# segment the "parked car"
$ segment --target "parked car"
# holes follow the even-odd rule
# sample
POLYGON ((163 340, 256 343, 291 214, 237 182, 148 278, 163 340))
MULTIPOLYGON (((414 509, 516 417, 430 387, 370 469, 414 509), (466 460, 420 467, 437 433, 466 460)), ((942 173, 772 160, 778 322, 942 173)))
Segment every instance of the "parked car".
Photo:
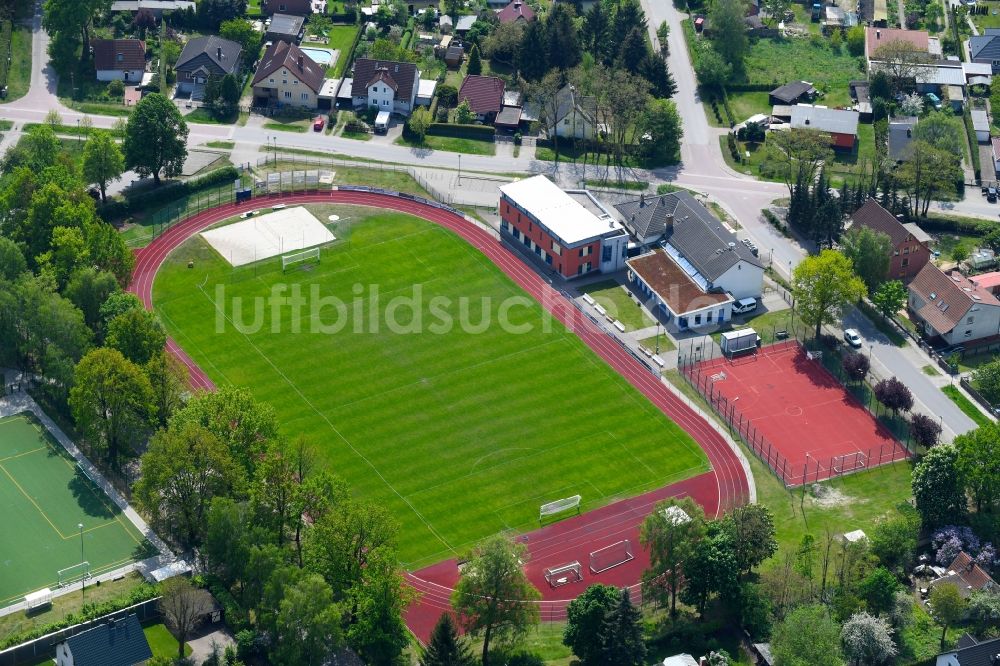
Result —
POLYGON ((744 298, 733 304, 732 311, 735 314, 745 314, 754 311, 757 307, 757 300, 754 298, 744 298))
POLYGON ((988 188, 987 195, 987 201, 991 203, 997 203, 997 188, 992 186, 988 188))
POLYGON ((852 347, 858 349, 862 347, 862 339, 859 333, 856 329, 851 328, 844 330, 844 340, 852 347))
POLYGON ((325 125, 325 116, 319 115, 314 119, 313 126, 313 130, 318 132, 323 130, 325 125))

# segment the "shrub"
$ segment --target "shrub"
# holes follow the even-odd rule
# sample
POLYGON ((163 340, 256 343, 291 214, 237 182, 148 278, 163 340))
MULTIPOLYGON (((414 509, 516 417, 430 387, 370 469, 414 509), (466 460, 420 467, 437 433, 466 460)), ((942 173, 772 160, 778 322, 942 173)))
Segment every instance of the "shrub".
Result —
POLYGON ((113 98, 121 98, 124 94, 125 87, 123 81, 119 80, 113 80, 107 84, 107 94, 113 98))
POLYGON ((460 124, 452 124, 432 123, 428 129, 427 134, 432 135, 493 141, 495 137, 495 131, 492 126, 482 125, 460 124))
POLYGON ((877 400, 892 411, 896 413, 900 411, 909 411, 913 405, 913 397, 911 392, 901 381, 894 377, 882 380, 877 383, 874 388, 874 393, 877 400))
POLYGON ((917 444, 926 448, 930 448, 938 443, 942 428, 938 421, 924 414, 916 413, 911 416, 909 423, 909 427, 911 435, 917 444))
POLYGON ((864 380, 870 369, 870 360, 865 354, 857 352, 849 352, 842 358, 842 366, 845 373, 850 380, 857 382, 864 380))

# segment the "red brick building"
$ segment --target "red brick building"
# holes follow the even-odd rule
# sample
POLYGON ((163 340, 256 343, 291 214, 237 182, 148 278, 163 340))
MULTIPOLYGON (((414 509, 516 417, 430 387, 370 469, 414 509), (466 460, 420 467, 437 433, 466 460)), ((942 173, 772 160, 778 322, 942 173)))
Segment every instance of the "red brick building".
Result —
POLYGON ((539 259, 567 279, 596 272, 612 272, 624 268, 627 251, 628 235, 620 224, 587 191, 565 192, 543 175, 539 175, 502 186, 499 207, 502 233, 535 254, 539 259))
POLYGON ((913 279, 930 260, 931 254, 927 244, 929 237, 916 224, 904 224, 873 199, 869 200, 851 216, 854 225, 864 226, 889 236, 893 248, 887 278, 891 280, 900 280, 907 284, 913 279))

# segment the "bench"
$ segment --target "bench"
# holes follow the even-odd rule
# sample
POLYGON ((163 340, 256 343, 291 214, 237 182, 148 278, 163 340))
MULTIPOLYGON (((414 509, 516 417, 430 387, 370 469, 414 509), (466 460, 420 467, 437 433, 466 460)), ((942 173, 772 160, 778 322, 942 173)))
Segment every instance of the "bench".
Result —
POLYGON ((617 320, 616 319, 613 323, 614 327, 620 331, 620 332, 624 333, 626 329, 625 325, 621 322, 617 320))
POLYGON ((786 329, 775 330, 775 339, 780 340, 784 340, 788 338, 788 333, 786 329))

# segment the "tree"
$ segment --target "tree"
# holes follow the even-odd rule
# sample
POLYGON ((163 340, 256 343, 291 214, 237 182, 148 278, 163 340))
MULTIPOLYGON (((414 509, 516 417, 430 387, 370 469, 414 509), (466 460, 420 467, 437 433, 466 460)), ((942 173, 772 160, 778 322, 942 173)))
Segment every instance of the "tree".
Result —
POLYGON ((709 88, 718 88, 728 82, 733 75, 733 67, 725 58, 709 45, 704 44, 699 48, 695 63, 695 71, 699 85, 709 88))
POLYGON ((645 142, 646 149, 652 158, 658 162, 672 162, 678 160, 680 153, 680 140, 683 134, 682 123, 674 102, 668 100, 650 98, 640 122, 640 130, 645 142))
POLYGON ((639 73, 639 67, 649 51, 647 40, 647 35, 638 28, 634 28, 626 37, 624 41, 620 46, 617 62, 617 66, 635 74, 639 73))
POLYGON ((187 156, 186 141, 188 134, 188 127, 176 106, 166 97, 158 93, 152 93, 142 98, 129 117, 125 130, 124 149, 126 165, 144 177, 152 175, 155 184, 159 185, 161 170, 167 178, 179 174, 187 156))
POLYGON ((116 349, 127 359, 138 365, 144 365, 152 358, 163 351, 166 343, 166 334, 155 315, 147 310, 131 310, 116 317, 107 324, 106 346, 116 349))
POLYGON ((337 650, 343 643, 340 608, 335 604, 330 586, 319 575, 311 574, 306 576, 285 588, 277 610, 275 621, 274 649, 271 656, 274 663, 283 666, 318 666, 327 662, 329 655, 337 650))
POLYGON ((618 593, 618 602, 607 616, 601 626, 599 635, 602 659, 599 663, 626 666, 641 666, 645 664, 646 648, 642 633, 640 611, 632 605, 629 589, 623 588, 618 593))
POLYGON ((764 0, 761 4, 761 10, 768 18, 770 23, 782 20, 784 16, 791 8, 791 0, 764 0))
POLYGON ((910 116, 921 116, 924 106, 924 98, 919 94, 915 92, 907 95, 903 95, 900 104, 900 112, 905 115, 910 116))
POLYGON ((901 281, 897 280, 892 280, 883 283, 875 290, 872 296, 872 300, 878 310, 884 318, 888 319, 897 313, 906 303, 908 296, 908 291, 901 281))
POLYGON ((84 178, 89 182, 97 185, 100 191, 102 201, 106 201, 106 191, 108 184, 119 179, 124 171, 124 158, 117 144, 108 132, 94 129, 90 134, 84 149, 82 170, 84 178))
POLYGON ((50 47, 50 53, 53 57, 54 63, 61 65, 56 69, 65 71, 67 65, 71 64, 65 56, 75 57, 76 49, 82 47, 82 55, 81 60, 85 61, 89 56, 90 47, 89 34, 92 19, 108 8, 108 0, 83 0, 68 3, 61 0, 45 0, 42 15, 42 26, 53 38, 53 43, 50 47))
POLYGON ((420 143, 423 143, 426 134, 433 120, 430 113, 426 108, 421 106, 415 111, 411 115, 407 123, 409 129, 418 139, 420 143))
POLYGON ((734 598, 738 591, 738 576, 739 568, 731 538, 722 526, 716 522, 708 525, 708 535, 699 541, 684 564, 683 574, 686 582, 680 593, 681 601, 696 608, 700 616, 704 616, 708 601, 714 593, 725 598, 734 598))
POLYGON ((494 31, 483 43, 483 52, 492 62, 499 63, 513 69, 516 62, 524 34, 525 27, 522 21, 498 25, 494 31))
POLYGON ((608 11, 601 3, 596 3, 584 14, 580 35, 583 48, 588 52, 599 62, 606 63, 610 56, 609 41, 610 37, 611 23, 608 11))
MULTIPOLYGON (((221 22, 218 35, 223 38, 241 44, 243 61, 247 64, 252 64, 258 55, 261 39, 261 33, 256 30, 251 22, 242 18, 235 18, 221 22)), ((316 29, 312 24, 315 17, 310 17, 310 30, 316 29)))
POLYGON ((896 173, 897 181, 909 199, 909 210, 911 217, 926 216, 931 201, 937 198, 944 193, 949 193, 955 191, 955 183, 962 177, 957 155, 940 149, 925 141, 913 140, 906 149, 906 160, 896 173))
POLYGON ((909 431, 915 443, 919 446, 926 448, 930 448, 938 444, 942 430, 941 424, 936 420, 929 416, 919 413, 913 413, 910 418, 909 425, 909 431))
POLYGON ((885 619, 871 615, 865 612, 855 613, 843 626, 841 636, 845 655, 854 663, 876 665, 891 661, 897 654, 898 650, 892 639, 892 628, 885 619))
POLYGON ((913 137, 927 143, 940 150, 956 155, 962 154, 966 141, 966 136, 962 124, 952 113, 943 111, 935 111, 920 119, 912 131, 913 137))
POLYGON ((0 280, 4 280, 12 282, 27 270, 27 263, 23 254, 17 244, 12 240, 6 237, 0 236, 0 280))
POLYGON ((968 615, 970 620, 975 626, 977 635, 981 636, 1000 627, 1000 593, 994 589, 973 591, 968 600, 968 615))
POLYGON ((466 99, 461 102, 456 109, 455 118, 457 124, 470 124, 475 120, 476 116, 472 110, 468 100, 466 99))
POLYGON ((715 35, 713 45, 725 61, 731 64, 735 73, 742 73, 744 69, 744 58, 749 49, 745 20, 746 11, 741 0, 718 0, 711 5, 708 18, 715 35))
POLYGON ((79 429, 93 446, 104 449, 109 462, 116 464, 120 454, 127 452, 131 445, 140 441, 155 416, 152 391, 147 378, 140 368, 123 357, 121 353, 114 349, 100 348, 87 353, 77 365, 74 374, 74 385, 70 392, 69 403, 73 417, 79 429))
POLYGON ((789 190, 790 196, 796 183, 809 184, 815 182, 820 165, 829 162, 833 156, 829 135, 815 130, 793 129, 789 131, 773 133, 769 136, 766 144, 769 158, 775 162, 777 172, 781 174, 782 178, 789 190))
POLYGON ((244 484, 242 471, 212 433, 197 424, 189 423, 178 429, 160 430, 150 441, 149 449, 142 457, 142 476, 135 488, 136 503, 150 516, 157 530, 185 549, 199 545, 203 538, 207 515, 213 498, 227 496, 244 484))
POLYGON ((197 5, 197 17, 201 26, 213 32, 217 32, 222 22, 228 21, 244 15, 247 8, 247 0, 200 0, 197 5))
POLYGON ((803 605, 794 609, 776 626, 772 637, 771 644, 776 666, 841 666, 841 629, 823 605, 803 605))
POLYGON ((95 218, 94 222, 85 224, 85 234, 88 246, 88 256, 92 265, 102 270, 112 273, 123 288, 130 282, 135 263, 135 255, 125 242, 124 237, 111 225, 95 218))
POLYGON ((864 55, 865 41, 865 32, 863 26, 857 25, 848 30, 846 40, 849 52, 852 56, 857 57, 864 55))
POLYGON ((365 569, 384 552, 395 554, 396 535, 399 527, 386 508, 373 503, 357 501, 344 496, 338 499, 335 505, 320 518, 307 533, 306 559, 310 569, 322 574, 333 590, 336 600, 347 598, 352 588, 363 581, 365 569))
POLYGON ((846 374, 850 380, 857 382, 863 381, 867 376, 870 369, 870 360, 864 353, 850 351, 845 354, 842 359, 842 366, 846 374))
POLYGON ((370 558, 362 573, 362 580, 350 590, 351 612, 351 622, 347 632, 347 643, 361 656, 365 663, 387 665, 398 664, 402 652, 410 643, 410 635, 403 618, 404 609, 417 595, 405 582, 398 567, 398 558, 394 552, 383 551, 370 558))
POLYGON ((184 650, 187 638, 198 626, 206 614, 213 610, 212 597, 207 591, 195 588, 186 577, 178 576, 169 579, 162 583, 159 604, 165 623, 178 642, 178 659, 184 659, 184 650))
POLYGON ((994 404, 1000 403, 1000 359, 996 359, 981 366, 973 372, 973 379, 976 384, 978 391, 990 402, 994 404))
POLYGON ((676 615, 676 601, 678 593, 683 584, 682 569, 683 563, 692 553, 698 541, 705 535, 705 521, 703 509, 691 497, 680 499, 673 498, 657 504, 652 512, 643 522, 640 533, 640 544, 649 551, 650 567, 643 574, 643 594, 664 601, 668 595, 671 615, 676 615))
POLYGON ((773 516, 768 508, 760 504, 746 504, 733 509, 723 520, 723 525, 730 537, 739 572, 747 573, 778 551, 773 516))
MULTIPOLYGON (((114 275, 105 271, 101 271, 92 267, 85 267, 76 270, 70 278, 64 291, 64 295, 83 313, 86 324, 92 329, 96 329, 100 321, 100 308, 107 298, 119 290, 119 286, 114 275)), ((0 278, 4 275, 0 266, 0 278)), ((0 239, 0 247, 4 241, 0 239)), ((4 261, 0 257, 0 264, 4 261)))
POLYGON ((874 614, 886 613, 891 609, 894 603, 894 597, 900 586, 894 575, 884 567, 876 567, 860 584, 858 590, 860 596, 866 603, 868 610, 874 614))
POLYGON ((896 574, 904 574, 913 558, 920 526, 920 516, 910 505, 901 505, 897 511, 882 516, 876 519, 870 538, 871 551, 887 569, 896 574))
POLYGON ((480 75, 482 71, 481 57, 478 45, 473 44, 467 65, 467 74, 472 75, 480 75))
POLYGON ((956 522, 965 515, 966 501, 958 464, 958 449, 952 445, 940 445, 931 449, 914 468, 911 485, 916 505, 925 526, 932 528, 956 522))
POLYGON ((211 502, 205 520, 204 535, 199 553, 203 559, 206 571, 217 577, 229 586, 243 579, 250 558, 252 519, 245 504, 239 503, 228 497, 214 497, 211 502))
POLYGON ((452 596, 452 603, 463 625, 470 634, 483 636, 482 663, 489 664, 489 649, 492 641, 496 638, 520 636, 538 622, 538 607, 532 602, 540 598, 540 593, 529 583, 520 563, 528 558, 524 545, 515 543, 503 536, 498 535, 490 538, 476 548, 461 577, 452 596))
POLYGON ((932 587, 929 599, 929 603, 932 608, 932 613, 935 619, 942 627, 940 646, 944 650, 947 630, 949 627, 963 618, 966 610, 966 602, 955 583, 942 583, 932 587))
POLYGON ((537 20, 530 23, 523 32, 523 37, 516 60, 517 68, 523 78, 529 82, 536 81, 542 78, 549 70, 547 57, 548 53, 548 39, 544 21, 537 20))
POLYGON ((875 49, 871 56, 871 60, 880 62, 879 71, 883 72, 888 78, 893 94, 899 92, 907 79, 913 78, 917 65, 927 61, 928 57, 927 51, 922 51, 915 45, 907 41, 899 39, 889 41, 875 49))
POLYGON ((870 294, 874 294, 879 286, 884 282, 888 272, 893 249, 892 241, 888 235, 866 226, 854 225, 841 239, 842 252, 851 260, 854 269, 857 274, 864 282, 870 294))
POLYGON ((912 394, 905 384, 895 377, 881 380, 874 386, 874 395, 877 400, 896 414, 900 411, 909 411, 913 405, 913 398, 912 394))
POLYGON ((656 33, 658 46, 661 53, 665 56, 669 54, 669 47, 668 40, 670 31, 670 27, 667 21, 662 21, 660 25, 657 28, 656 33))
POLYGON ((606 618, 617 608, 619 601, 619 590, 612 586, 595 584, 588 587, 583 594, 571 601, 567 608, 567 623, 565 627, 562 642, 572 650, 582 666, 597 666, 603 663, 601 632, 606 618))
POLYGON ((432 633, 429 641, 420 659, 420 666, 474 666, 475 659, 466 643, 459 635, 455 624, 450 613, 444 612, 440 617, 432 633))
POLYGON ((989 510, 995 504, 1000 487, 1000 445, 1000 426, 995 422, 991 422, 956 437, 953 444, 957 452, 956 466, 966 489, 970 492, 978 512, 985 507, 989 510))
POLYGON ((444 105, 446 107, 451 107, 456 103, 458 95, 458 90, 453 85, 447 84, 443 84, 437 87, 437 94, 440 105, 444 105))
POLYGON ((823 325, 836 323, 842 316, 843 310, 849 305, 858 301, 866 295, 865 285, 854 273, 850 259, 838 252, 831 250, 824 250, 818 255, 808 257, 795 267, 793 275, 793 291, 797 309, 803 322, 815 327, 815 337, 819 337, 823 325))
POLYGON ((165 427, 174 413, 183 403, 183 397, 188 377, 187 367, 173 355, 162 351, 150 359, 143 368, 153 392, 153 401, 156 411, 159 427, 165 427))

